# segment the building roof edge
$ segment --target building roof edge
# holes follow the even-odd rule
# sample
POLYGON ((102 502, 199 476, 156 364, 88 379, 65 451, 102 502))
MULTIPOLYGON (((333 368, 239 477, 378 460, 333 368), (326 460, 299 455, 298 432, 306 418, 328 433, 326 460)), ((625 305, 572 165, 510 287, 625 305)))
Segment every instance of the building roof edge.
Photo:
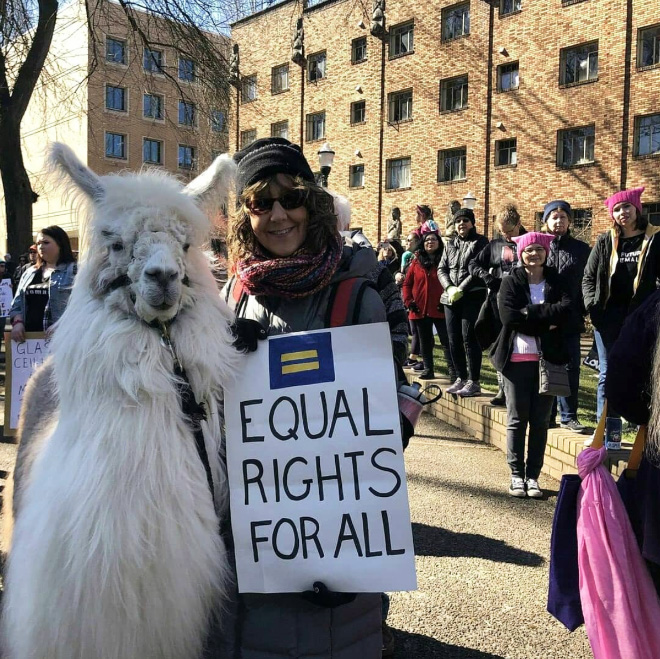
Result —
POLYGON ((230 23, 230 28, 244 24, 267 13, 280 8, 289 4, 300 1, 298 0, 281 0, 259 11, 249 15, 230 23))

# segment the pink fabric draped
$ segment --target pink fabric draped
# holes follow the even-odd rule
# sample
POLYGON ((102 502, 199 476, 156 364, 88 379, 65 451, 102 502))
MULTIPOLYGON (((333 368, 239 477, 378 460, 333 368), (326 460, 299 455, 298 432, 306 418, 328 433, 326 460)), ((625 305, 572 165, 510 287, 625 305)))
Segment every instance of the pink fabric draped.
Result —
POLYGON ((578 544, 579 586, 586 629, 595 659, 660 659, 660 604, 634 535, 628 516, 612 476, 602 463, 606 456, 606 448, 598 449, 586 448, 577 458, 579 475, 583 478, 578 500, 578 520, 577 524, 578 544))

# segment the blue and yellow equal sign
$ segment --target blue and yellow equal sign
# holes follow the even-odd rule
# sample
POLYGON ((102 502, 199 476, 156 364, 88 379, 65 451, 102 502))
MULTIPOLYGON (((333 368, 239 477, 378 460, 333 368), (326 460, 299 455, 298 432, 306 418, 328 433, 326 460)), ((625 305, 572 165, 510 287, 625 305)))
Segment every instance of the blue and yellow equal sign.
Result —
POLYGON ((312 334, 296 336, 287 336, 269 339, 269 355, 270 389, 276 389, 335 381, 335 375, 331 336, 330 331, 312 334))

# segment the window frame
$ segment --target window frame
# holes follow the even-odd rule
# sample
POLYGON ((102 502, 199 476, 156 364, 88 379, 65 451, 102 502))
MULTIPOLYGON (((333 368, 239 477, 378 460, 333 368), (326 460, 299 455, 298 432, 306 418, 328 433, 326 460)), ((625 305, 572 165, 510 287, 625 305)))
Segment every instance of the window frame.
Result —
POLYGON ((637 159, 643 159, 659 157, 660 155, 660 112, 641 115, 636 115, 634 118, 634 133, 633 156, 637 159), (654 138, 657 134, 657 140, 659 145, 657 151, 652 151, 648 153, 640 153, 640 136, 641 122, 645 119, 652 119, 656 117, 656 122, 652 124, 649 138, 651 142, 651 147, 653 144, 654 138))
POLYGON ((438 150, 437 155, 437 172, 436 179, 438 183, 446 184, 459 182, 467 180, 467 146, 462 146, 438 150), (458 177, 453 177, 445 178, 444 174, 446 166, 446 159, 459 158, 459 171, 462 160, 463 171, 463 175, 458 177), (443 174, 441 177, 441 170, 443 174))
POLYGON ((351 189, 357 189, 364 188, 365 167, 364 163, 357 163, 349 166, 349 178, 348 187, 351 189), (361 168, 361 181, 358 185, 354 185, 354 174, 359 170, 357 169, 361 168))
POLYGON ((391 27, 389 31, 388 40, 388 57, 390 60, 406 56, 414 53, 414 18, 391 27), (405 47, 402 42, 404 34, 408 36, 408 43, 405 47), (402 47, 407 49, 402 51, 402 47), (397 48, 397 39, 398 41, 398 51, 397 48))
POLYGON ((314 84, 327 78, 327 50, 321 50, 309 55, 307 59, 307 81, 314 84), (317 75, 313 78, 311 77, 312 73, 312 67, 315 63, 317 74, 319 70, 317 63, 322 60, 324 65, 321 68, 321 75, 317 75))
MULTIPOLYGON (((595 124, 586 124, 588 125, 578 126, 557 130, 557 137, 556 160, 556 165, 558 169, 571 169, 577 167, 589 166, 596 163, 595 152, 595 124), (564 164, 563 160, 564 148, 563 137, 572 132, 591 130, 593 135, 584 135, 585 145, 589 145, 586 141, 591 137, 592 141, 593 158, 590 160, 581 159, 576 162, 568 164, 564 164)), ((577 136, 572 139, 580 138, 577 136)))
POLYGON ((522 0, 499 0, 499 17, 505 17, 513 15, 522 12, 522 0), (505 2, 512 2, 512 9, 505 12, 503 9, 505 2))
POLYGON ((470 0, 466 2, 460 2, 442 9, 441 16, 441 40, 443 43, 452 41, 469 36, 471 31, 470 0), (467 31, 465 31, 465 12, 463 12, 462 21, 462 32, 459 34, 454 34, 448 37, 447 20, 452 13, 462 7, 467 7, 467 31))
POLYGON ((165 51, 161 49, 143 47, 142 67, 145 72, 158 75, 164 75, 165 61, 165 51), (159 53, 160 55, 160 64, 152 57, 147 60, 148 54, 159 53), (147 62, 151 63, 147 67, 147 62))
POLYGON ((271 123, 271 128, 270 133, 271 137, 283 137, 288 140, 289 128, 289 120, 282 120, 280 121, 271 123), (276 131, 276 127, 286 125, 286 136, 281 135, 281 132, 276 131))
POLYGON ((366 123, 366 100, 359 100, 350 103, 350 125, 360 125, 366 123), (358 105, 362 105, 362 118, 359 120, 355 120, 355 110, 358 105))
POLYGON ((143 137, 142 160, 143 163, 151 165, 163 165, 164 155, 164 141, 152 138, 143 137), (157 144, 159 145, 158 149, 159 161, 145 159, 145 148, 148 142, 157 144))
POLYGON ((637 43, 637 49, 636 66, 638 70, 650 70, 660 66, 660 23, 655 24, 638 28, 637 43), (642 63, 643 47, 643 34, 652 30, 656 30, 658 34, 654 36, 654 46, 653 48, 655 61, 650 64, 646 64, 642 63))
POLYGON ((193 145, 178 143, 177 148, 177 168, 186 171, 192 171, 196 169, 197 165, 197 158, 196 147, 193 145), (181 150, 184 149, 190 149, 190 166, 185 165, 185 161, 182 165, 181 150))
POLYGON ((271 95, 283 93, 290 90, 289 79, 289 62, 272 67, 271 70, 271 95), (277 72, 281 70, 286 70, 286 86, 277 88, 275 82, 278 78, 277 72))
POLYGON ((198 112, 196 103, 182 99, 179 99, 178 104, 178 109, 177 118, 179 127, 194 128, 198 126, 198 112), (184 113, 184 119, 188 116, 190 116, 190 122, 182 121, 182 109, 184 113), (188 109, 190 109, 190 114, 186 113, 188 109))
POLYGON ((240 91, 241 105, 256 101, 258 97, 257 74, 251 74, 241 77, 241 86, 240 91), (249 89, 253 90, 254 95, 250 97, 247 93, 249 89))
POLYGON ((642 204, 643 214, 647 219, 648 223, 654 226, 660 226, 660 202, 651 202, 642 204), (657 216, 657 223, 652 221, 653 216, 657 216))
POLYGON ((177 79, 183 82, 192 83, 196 82, 197 78, 197 74, 196 69, 197 68, 195 60, 191 58, 183 56, 179 54, 177 64, 177 79), (182 65, 185 63, 190 64, 190 71, 188 72, 184 70, 184 76, 182 76, 182 65))
MULTIPOLYGON (((413 88, 408 88, 406 89, 388 93, 388 99, 387 97, 388 107, 388 124, 395 125, 412 121, 414 117, 413 100, 413 88), (409 116, 396 118, 393 114, 393 103, 401 103, 401 98, 405 95, 409 95, 409 103, 410 107, 408 115, 409 116)), ((401 106, 399 106, 400 111, 401 106)))
POLYGON ((223 133, 227 132, 227 118, 226 114, 223 110, 216 108, 212 108, 209 115, 209 123, 212 133, 223 133), (216 115, 220 115, 222 119, 220 127, 218 128, 218 123, 216 120, 216 115))
POLYGON ((149 92, 143 92, 143 104, 142 115, 143 119, 154 121, 164 121, 165 116, 164 107, 165 109, 164 96, 161 94, 156 94, 149 92), (160 103, 160 116, 154 116, 145 113, 145 104, 147 97, 159 99, 160 103))
POLYGON ((308 113, 305 120, 305 142, 314 142, 326 139, 326 113, 324 109, 323 111, 308 113), (319 117, 322 117, 322 134, 319 138, 312 135, 313 131, 315 118, 319 117))
POLYGON ((128 134, 118 133, 111 131, 104 131, 104 157, 111 160, 119 160, 128 161, 128 134), (108 154, 108 138, 109 136, 122 138, 122 155, 116 155, 108 154))
POLYGON ((446 113, 457 112, 469 108, 469 73, 464 74, 444 79, 440 81, 440 113, 446 113), (460 86, 461 103, 460 107, 453 107, 454 103, 448 103, 448 93, 452 91, 452 102, 454 99, 454 91, 460 86), (457 83, 460 81, 465 81, 459 85, 451 83, 457 83))
POLYGON ((368 53, 368 42, 366 36, 356 38, 351 41, 351 64, 359 64, 367 61, 368 53), (356 44, 359 42, 363 42, 364 46, 364 56, 360 59, 356 59, 356 44))
POLYGON ((497 89, 498 93, 510 93, 519 90, 520 86, 520 69, 519 60, 516 61, 504 63, 497 66, 497 89), (517 73, 517 82, 516 86, 510 86, 505 89, 502 85, 503 75, 510 75, 514 66, 517 73), (505 69, 512 69, 509 71, 505 71, 505 69))
POLYGON ((111 112, 123 113, 124 114, 128 113, 129 108, 128 101, 128 88, 122 86, 105 83, 105 110, 111 112), (121 108, 111 107, 108 104, 109 93, 112 90, 121 91, 122 106, 121 108))
POLYGON ((495 141, 495 155, 494 153, 495 160, 494 165, 496 168, 515 167, 517 166, 517 137, 507 138, 495 141), (500 154, 503 150, 509 152, 509 157, 505 163, 500 162, 500 154), (514 142, 513 147, 509 146, 503 148, 503 144, 514 142), (511 158, 511 154, 513 154, 514 158, 511 158))
POLYGON ((242 149, 257 140, 257 128, 252 128, 241 131, 239 137, 240 148, 242 149), (254 137, 251 140, 247 141, 246 137, 249 135, 254 137))
MULTIPOLYGON (((598 72, 599 46, 599 40, 593 40, 591 41, 582 43, 560 49, 560 55, 559 86, 563 88, 576 86, 598 82, 599 77, 598 72), (587 77, 584 79, 578 79, 567 82, 567 56, 574 52, 579 55, 578 51, 587 49, 591 46, 595 46, 595 50, 587 53, 587 77), (596 62, 595 67, 595 75, 590 76, 591 66, 591 55, 595 53, 596 62)), ((576 64, 575 69, 578 75, 581 67, 580 61, 576 57, 576 64)))
POLYGON ((411 156, 403 156, 395 158, 386 159, 386 169, 385 188, 387 191, 404 190, 412 188, 412 171, 411 156), (396 163, 406 163, 407 160, 408 178, 407 185, 400 185, 396 187, 391 187, 391 179, 393 164, 396 163))
POLYGON ((106 52, 105 59, 106 63, 114 65, 123 66, 128 66, 128 51, 126 39, 122 39, 117 37, 106 35, 106 52), (108 50, 109 42, 114 42, 122 45, 122 61, 117 61, 114 59, 108 59, 108 50))

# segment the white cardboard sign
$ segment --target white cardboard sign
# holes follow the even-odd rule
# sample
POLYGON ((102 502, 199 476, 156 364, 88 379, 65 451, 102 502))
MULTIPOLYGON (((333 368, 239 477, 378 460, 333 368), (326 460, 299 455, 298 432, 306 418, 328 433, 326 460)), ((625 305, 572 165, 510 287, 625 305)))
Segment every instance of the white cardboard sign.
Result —
POLYGON ((338 592, 378 592, 416 589, 414 554, 389 329, 386 322, 275 336, 260 344, 257 351, 245 356, 239 381, 227 391, 225 406, 227 430, 227 461, 230 485, 232 528, 235 542, 239 592, 259 593, 296 592, 311 590, 315 580, 338 592))
POLYGON ((11 307, 13 299, 13 294, 10 279, 0 279, 0 317, 8 317, 11 307))

